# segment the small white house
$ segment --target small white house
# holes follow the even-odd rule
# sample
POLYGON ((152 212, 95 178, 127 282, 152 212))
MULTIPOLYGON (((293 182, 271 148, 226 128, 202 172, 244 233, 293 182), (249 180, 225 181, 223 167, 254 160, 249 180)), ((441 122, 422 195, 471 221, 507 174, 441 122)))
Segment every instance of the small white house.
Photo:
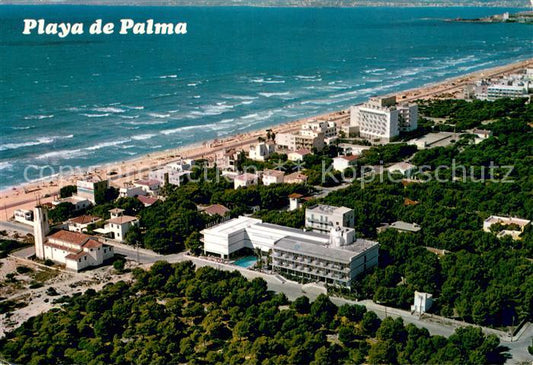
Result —
POLYGON ((116 208, 111 210, 110 211, 111 217, 106 223, 103 229, 98 229, 94 232, 102 233, 107 235, 111 235, 111 238, 118 241, 123 242, 128 231, 133 227, 139 225, 139 220, 135 217, 122 214, 125 210, 116 208))
POLYGON ((119 189, 119 197, 123 198, 140 196, 144 196, 148 193, 140 186, 135 186, 131 185, 131 186, 124 187, 119 189))
POLYGON ((525 219, 510 217, 494 216, 490 216, 484 221, 483 226, 483 231, 487 232, 491 232, 491 226, 495 224, 499 224, 505 227, 497 233, 497 237, 501 238, 505 236, 510 236, 514 240, 519 240, 521 233, 523 233, 525 228, 532 222, 525 219))
POLYGON ((414 305, 411 306, 411 312, 414 314, 419 314, 419 315, 427 312, 431 307, 433 303, 433 298, 432 294, 415 291, 414 298, 414 305))
POLYGON ((237 189, 241 187, 247 187, 252 185, 256 185, 258 184, 259 176, 256 174, 248 173, 244 173, 236 176, 234 180, 234 189, 237 189))
POLYGON ((100 221, 102 219, 100 218, 95 216, 87 215, 83 215, 78 217, 72 218, 66 222, 67 224, 67 229, 70 231, 75 232, 79 232, 81 233, 87 231, 87 229, 90 224, 94 224, 100 221))
POLYGON ((271 154, 275 152, 275 143, 261 142, 260 143, 253 145, 250 146, 249 155, 249 159, 257 161, 265 161, 271 154))
POLYGON ((273 184, 279 183, 283 183, 285 174, 283 171, 277 170, 265 170, 263 173, 262 178, 263 184, 266 186, 273 184))
POLYGON ((308 176, 302 173, 298 172, 294 172, 294 173, 286 175, 284 178, 284 183, 289 184, 304 184, 308 181, 308 176))
POLYGON ((142 188, 146 193, 150 193, 156 195, 157 195, 158 192, 160 188, 161 184, 158 180, 151 179, 149 180, 138 180, 134 182, 134 186, 142 188))
POLYGON ((17 222, 32 226, 33 226, 33 211, 24 209, 18 209, 14 211, 14 220, 17 222))
POLYGON ((311 154, 312 153, 310 150, 306 149, 301 149, 291 152, 289 152, 287 156, 289 161, 298 162, 303 161, 304 157, 311 154))
POLYGON ((301 206, 301 200, 303 196, 302 194, 295 193, 288 195, 289 201, 289 211, 293 211, 299 209, 301 206))
POLYGON ((389 167, 388 170, 390 172, 398 172, 402 174, 403 175, 409 175, 413 173, 417 167, 412 164, 405 162, 400 162, 389 167))
POLYGON ((349 155, 351 156, 340 156, 333 158, 333 166, 334 170, 341 171, 343 171, 347 169, 356 165, 358 157, 353 155, 349 155))
POLYGON ((82 197, 76 195, 72 195, 74 196, 63 198, 61 198, 52 202, 53 205, 56 206, 62 203, 70 203, 74 205, 74 209, 77 211, 88 208, 92 205, 91 201, 83 197, 82 197))

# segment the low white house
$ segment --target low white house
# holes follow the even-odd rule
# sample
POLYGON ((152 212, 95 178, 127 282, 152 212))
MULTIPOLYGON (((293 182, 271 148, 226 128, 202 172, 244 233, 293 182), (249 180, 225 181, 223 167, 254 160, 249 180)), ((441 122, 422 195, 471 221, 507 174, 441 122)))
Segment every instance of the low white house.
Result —
POLYGON ((402 174, 403 175, 409 175, 415 171, 416 167, 412 164, 405 162, 401 162, 393 165, 388 168, 388 171, 392 173, 393 172, 398 172, 402 174))
POLYGON ((83 215, 81 216, 69 219, 66 223, 67 223, 67 228, 69 231, 76 232, 83 232, 87 231, 87 227, 91 224, 95 224, 101 220, 101 218, 95 216, 87 215, 83 215))
POLYGON ((303 161, 304 157, 313 153, 310 150, 306 149, 298 149, 300 150, 293 151, 288 153, 288 159, 289 161, 298 162, 303 161))
POLYGON ((411 313, 416 314, 420 315, 427 312, 431 307, 433 303, 433 298, 432 294, 415 291, 414 298, 414 305, 411 306, 411 313))
POLYGON ((136 186, 130 185, 132 186, 127 186, 119 189, 119 197, 124 198, 129 197, 144 196, 148 193, 140 186, 136 186))
POLYGON ((142 188, 146 193, 150 193, 156 195, 159 191, 161 185, 160 181, 152 179, 148 179, 150 180, 138 180, 134 182, 134 186, 142 188))
POLYGON ((138 218, 132 216, 124 215, 124 210, 117 208, 110 210, 111 218, 107 220, 105 225, 103 229, 98 229, 94 232, 110 235, 112 239, 122 242, 125 240, 126 235, 131 228, 139 225, 139 221, 138 218))
POLYGON ((275 144, 270 142, 260 142, 260 143, 253 145, 250 146, 249 155, 249 159, 257 161, 265 161, 271 154, 275 152, 275 144))
POLYGON ((301 206, 301 198, 303 198, 303 195, 301 194, 295 193, 288 195, 289 201, 289 211, 293 211, 299 209, 301 206))
POLYGON ((53 205, 56 206, 62 203, 70 203, 74 205, 74 209, 77 211, 88 208, 92 205, 91 201, 86 198, 75 195, 72 195, 74 196, 63 198, 61 198, 52 202, 53 205))
POLYGON ((265 170, 262 175, 262 178, 263 184, 267 186, 273 184, 279 183, 283 183, 285 174, 283 171, 277 170, 265 170))
POLYGON ((258 184, 259 176, 256 174, 248 173, 244 173, 240 175, 237 175, 234 179, 234 189, 237 189, 241 187, 247 187, 252 185, 256 185, 258 184))
POLYGON ((524 232, 524 230, 531 222, 530 220, 518 218, 510 217, 494 216, 490 216, 484 221, 483 226, 483 231, 487 232, 491 232, 491 227, 495 224, 499 224, 504 226, 502 230, 497 233, 498 237, 502 237, 507 235, 512 237, 515 240, 520 239, 520 234, 524 232))
POLYGON ((18 209, 14 211, 14 220, 17 222, 32 226, 33 224, 33 211, 24 209, 18 209))
POLYGON ((343 171, 347 169, 356 165, 358 157, 353 155, 348 155, 350 156, 340 156, 333 158, 333 166, 334 170, 341 171, 343 171))
POLYGON ((294 172, 294 173, 289 174, 284 177, 284 183, 289 184, 304 184, 308 181, 308 176, 302 173, 298 172, 294 172))

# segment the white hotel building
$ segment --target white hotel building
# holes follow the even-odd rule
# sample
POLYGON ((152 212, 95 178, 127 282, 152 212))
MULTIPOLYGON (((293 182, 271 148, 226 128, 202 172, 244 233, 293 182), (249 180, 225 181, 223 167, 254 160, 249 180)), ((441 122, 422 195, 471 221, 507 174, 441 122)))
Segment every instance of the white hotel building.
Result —
POLYGON ((406 104, 396 105, 396 96, 390 97, 373 97, 367 102, 361 105, 351 107, 350 112, 350 126, 354 128, 358 132, 361 137, 372 140, 377 139, 387 142, 399 135, 400 131, 405 132, 409 132, 417 129, 418 113, 418 106, 415 104, 406 104))
POLYGON ((204 243, 204 252, 219 255, 223 258, 227 258, 244 248, 259 249, 264 252, 272 252, 272 263, 274 271, 290 276, 298 276, 310 281, 320 281, 335 285, 350 286, 353 279, 359 274, 378 264, 378 254, 379 246, 378 242, 356 239, 354 229, 337 227, 331 230, 329 235, 276 225, 263 222, 259 219, 241 216, 202 231, 204 243))

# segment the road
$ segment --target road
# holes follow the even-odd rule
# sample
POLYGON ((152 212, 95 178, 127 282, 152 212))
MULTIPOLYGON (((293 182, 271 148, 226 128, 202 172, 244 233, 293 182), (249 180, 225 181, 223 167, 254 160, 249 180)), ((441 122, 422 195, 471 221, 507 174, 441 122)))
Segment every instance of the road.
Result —
POLYGON ((19 234, 20 235, 24 236, 28 234, 33 234, 33 227, 16 222, 6 221, 0 221, 0 230, 3 230, 15 232, 19 234))

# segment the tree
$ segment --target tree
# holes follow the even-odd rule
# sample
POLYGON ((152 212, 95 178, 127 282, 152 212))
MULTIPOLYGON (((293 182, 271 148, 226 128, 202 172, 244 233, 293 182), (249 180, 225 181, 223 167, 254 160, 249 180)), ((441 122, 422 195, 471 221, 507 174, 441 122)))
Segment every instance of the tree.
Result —
POLYGON ((315 301, 311 304, 310 311, 311 316, 315 318, 318 323, 326 327, 329 327, 337 312, 337 307, 331 301, 327 295, 320 294, 315 301))
POLYGON ((67 185, 60 188, 60 198, 66 198, 71 196, 76 193, 77 193, 77 186, 75 185, 67 185))
POLYGON ((291 305, 291 307, 297 312, 301 314, 304 314, 309 313, 310 309, 310 302, 308 297, 304 296, 299 296, 291 305))
POLYGON ((117 272, 121 273, 124 271, 125 265, 125 260, 123 259, 116 259, 113 263, 113 267, 117 272))
POLYGON ((384 341, 378 341, 372 345, 369 352, 368 361, 371 364, 397 364, 397 351, 394 342, 391 340, 384 341))
POLYGON ((202 236, 199 232, 195 231, 189 235, 185 241, 185 247, 190 253, 194 255, 198 255, 202 253, 203 245, 201 241, 202 236))
POLYGON ((75 207, 72 203, 68 202, 63 202, 58 204, 55 208, 49 211, 48 216, 51 221, 55 223, 60 223, 65 221, 73 217, 75 211, 75 207))

